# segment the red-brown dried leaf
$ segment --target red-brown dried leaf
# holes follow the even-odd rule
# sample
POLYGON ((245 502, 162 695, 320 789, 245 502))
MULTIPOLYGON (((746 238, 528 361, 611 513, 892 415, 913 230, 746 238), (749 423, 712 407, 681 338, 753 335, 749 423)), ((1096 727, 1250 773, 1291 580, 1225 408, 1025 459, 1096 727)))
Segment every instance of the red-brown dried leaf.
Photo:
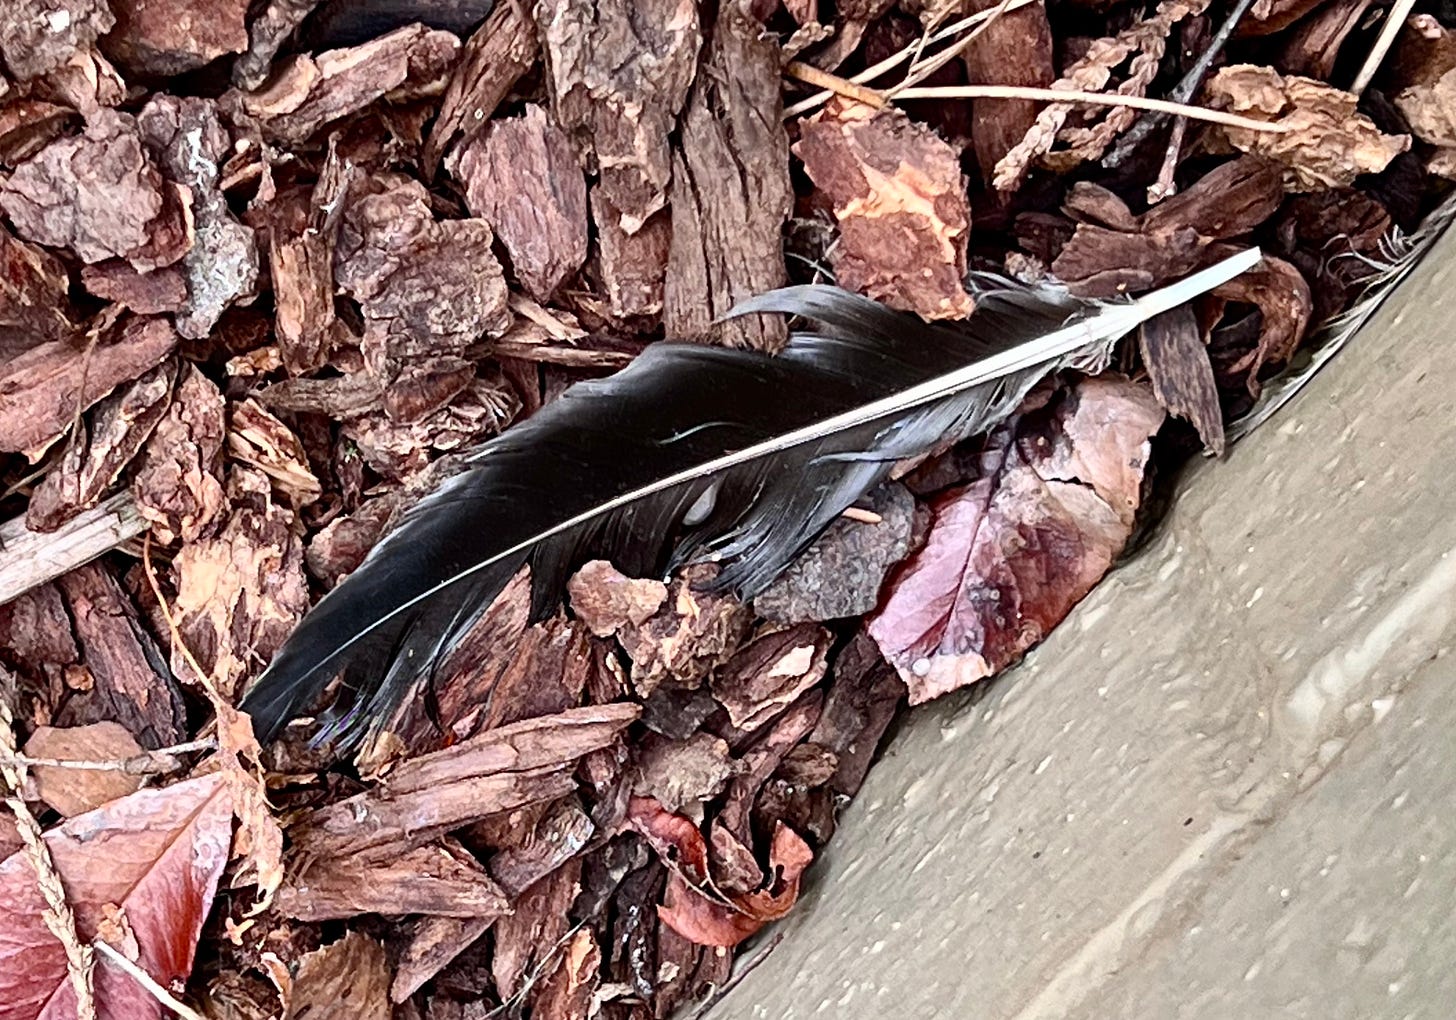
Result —
MULTIPOLYGON (((165 986, 186 980, 191 970, 197 940, 230 851, 232 807, 225 779, 217 773, 159 789, 141 791, 71 820, 46 834, 45 840, 62 881, 83 941, 96 936, 109 906, 122 908, 136 941, 138 965, 165 986)), ((75 999, 67 973, 65 950, 44 922, 44 902, 30 857, 22 851, 0 863, 0 901, 8 905, 0 917, 0 1015, 9 1020, 75 1015, 75 999)), ((94 972, 97 1002, 102 1020, 143 1020, 162 1017, 162 1005, 128 975, 100 959, 94 972)))
MULTIPOLYGON (((33 770, 37 796, 64 817, 73 817, 134 792, 142 785, 143 777, 120 769, 85 769, 36 765, 33 770)), ((28 756, 71 761, 108 762, 122 761, 142 754, 143 750, 131 733, 118 723, 105 721, 82 726, 58 728, 39 726, 25 744, 24 751, 28 756)))
POLYGON ((964 318, 974 305, 964 285, 971 214, 958 154, 930 130, 893 110, 876 111, 866 105, 835 99, 821 113, 801 126, 801 137, 793 151, 803 159, 807 173, 832 204, 840 227, 840 243, 831 257, 840 285, 929 319, 964 318))
POLYGON ((774 878, 769 889, 734 897, 732 908, 710 901, 676 874, 670 875, 663 903, 659 910, 660 919, 685 938, 699 945, 732 947, 759 930, 766 924, 787 914, 797 900, 800 876, 814 858, 811 848, 788 826, 780 824, 774 832, 769 854, 770 871, 774 878))
MULTIPOLYGON (((1266 255, 1256 267, 1214 290, 1213 295, 1226 300, 1246 302, 1257 306, 1263 314, 1258 343, 1246 354, 1224 369, 1227 375, 1246 375, 1249 392, 1256 396, 1259 390, 1258 372, 1266 365, 1278 365, 1287 362, 1302 341, 1309 326, 1313 306, 1309 286, 1297 269, 1283 260, 1266 255)), ((1220 256, 1234 253, 1229 249, 1219 252, 1220 256)))
POLYGON ((1130 534, 1150 437, 1162 423, 1163 413, 1150 392, 1112 375, 1082 381, 1061 403, 1012 420, 989 439, 982 478, 937 500, 927 542, 891 583, 887 597, 869 623, 869 633, 909 687, 911 704, 918 704, 996 673, 1042 639, 1106 572, 1130 534))

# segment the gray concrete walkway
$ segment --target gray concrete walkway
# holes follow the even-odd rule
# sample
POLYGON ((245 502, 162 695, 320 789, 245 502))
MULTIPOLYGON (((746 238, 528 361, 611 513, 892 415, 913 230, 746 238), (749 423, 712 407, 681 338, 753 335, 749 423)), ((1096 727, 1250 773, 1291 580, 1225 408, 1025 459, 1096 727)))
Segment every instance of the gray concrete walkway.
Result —
POLYGON ((1456 350, 1456 234, 1447 236, 1352 345, 1289 407, 1220 462, 1194 469, 1163 533, 1142 556, 1110 576, 1027 661, 984 691, 957 695, 913 712, 851 807, 777 950, 710 1013, 710 1017, 999 1018, 1440 1018, 1456 1017, 1456 689, 1456 350))

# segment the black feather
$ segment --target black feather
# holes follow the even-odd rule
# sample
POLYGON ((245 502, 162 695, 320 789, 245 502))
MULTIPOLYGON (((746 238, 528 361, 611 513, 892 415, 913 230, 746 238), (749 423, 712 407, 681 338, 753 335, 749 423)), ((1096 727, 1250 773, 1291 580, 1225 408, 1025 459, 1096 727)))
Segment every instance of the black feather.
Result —
POLYGON ((795 334, 779 356, 672 342, 654 345, 615 376, 577 384, 533 416, 481 447, 461 472, 415 506, 359 567, 311 611, 243 699, 260 739, 270 740, 341 672, 353 699, 333 710, 321 735, 350 743, 387 721, 403 698, 428 676, 523 564, 531 565, 533 618, 549 614, 570 572, 590 557, 609 559, 630 576, 654 575, 706 557, 724 563, 713 584, 749 597, 762 590, 842 512, 887 476, 896 461, 986 429, 1008 415, 1046 373, 1082 359, 1105 357, 1112 342, 1149 316, 1216 286, 1257 262, 1258 252, 1247 252, 1131 304, 1107 305, 1079 301, 1058 290, 1003 286, 981 293, 970 321, 941 327, 833 287, 793 287, 752 298, 732 314, 787 313, 812 320, 815 330, 795 334))

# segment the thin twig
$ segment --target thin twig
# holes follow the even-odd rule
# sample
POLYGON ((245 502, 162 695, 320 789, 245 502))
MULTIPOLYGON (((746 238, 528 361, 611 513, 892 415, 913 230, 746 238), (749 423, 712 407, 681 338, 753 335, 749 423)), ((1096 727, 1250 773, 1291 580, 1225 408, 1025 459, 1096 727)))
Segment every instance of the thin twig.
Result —
POLYGON ((92 945, 111 962, 130 976, 164 1006, 185 1020, 203 1020, 200 1014, 179 1000, 135 963, 99 937, 92 945))
MULTIPOLYGON (((1214 35, 1202 54, 1168 95, 1168 100, 1179 103, 1189 103, 1197 92, 1212 65, 1222 51, 1240 21, 1252 6, 1255 0, 1239 0, 1214 35)), ((1122 165, 1132 154, 1143 139, 1166 120, 1166 114, 1152 114, 1142 118, 1126 132, 1115 147, 1101 161, 1105 168, 1114 169, 1122 165)))
POLYGON ((847 79, 799 61, 793 61, 784 67, 784 74, 877 109, 882 109, 888 104, 884 95, 878 91, 855 83, 847 79))
POLYGON ((204 738, 146 752, 121 759, 98 760, 46 758, 0 751, 0 765, 10 764, 29 769, 39 767, 72 769, 82 771, 118 771, 133 775, 152 775, 174 771, 182 767, 176 756, 187 753, 215 749, 217 744, 214 738, 204 738))
MULTIPOLYGON (((0 778, 5 788, 4 802, 14 815, 16 826, 37 877, 37 885, 45 901, 43 919, 48 929, 61 943, 65 951, 67 971, 74 993, 78 1020, 96 1020, 96 1010, 92 980, 94 960, 91 950, 80 941, 74 915, 66 898, 65 891, 39 824, 20 794, 25 776, 24 766, 16 764, 0 764, 0 778)), ((17 748, 8 693, 0 692, 0 751, 13 757, 17 748)))
POLYGON ((1186 119, 1180 118, 1175 120, 1169 136, 1164 158, 1156 182, 1147 189, 1147 199, 1150 206, 1176 193, 1176 172, 1188 123, 1186 119))
POLYGON ((889 97, 894 98, 929 77, 952 60, 960 56, 1011 7, 1011 0, 1002 0, 997 6, 984 12, 988 16, 962 39, 939 53, 924 60, 917 60, 904 80, 888 91, 889 97))
MULTIPOLYGON (((929 36, 928 40, 923 36, 875 64, 847 79, 856 84, 867 84, 908 61, 912 61, 911 74, 925 64, 917 56, 927 44, 932 44, 958 36, 967 29, 992 19, 1002 9, 998 7, 967 16, 929 36)), ((783 117, 787 119, 812 111, 827 102, 836 93, 824 90, 785 108, 783 117)), ((1010 0, 1003 9, 1008 12, 1043 1, 1039 0, 1010 0)), ((925 60, 933 61, 937 56, 931 56, 925 60)))
POLYGON ((1131 107, 1263 133, 1285 133, 1291 128, 1279 123, 1258 120, 1223 111, 1137 96, 1022 86, 966 85, 911 88, 899 94, 896 99, 974 99, 983 98, 1024 99, 1060 103, 1131 107))
POLYGON ((1384 25, 1363 65, 1352 83, 1350 90, 1354 95, 1359 96, 1373 79, 1415 4, 1415 0, 1395 0, 1387 15, 1384 25))

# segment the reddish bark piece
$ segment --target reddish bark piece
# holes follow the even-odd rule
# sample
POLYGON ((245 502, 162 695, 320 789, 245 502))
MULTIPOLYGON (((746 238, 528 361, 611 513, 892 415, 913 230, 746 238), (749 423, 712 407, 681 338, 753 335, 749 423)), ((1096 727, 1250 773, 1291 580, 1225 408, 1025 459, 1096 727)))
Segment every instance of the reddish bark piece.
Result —
MULTIPOLYGON (((73 817, 134 792, 141 787, 144 778, 119 769, 102 770, 44 766, 36 766, 33 771, 38 796, 64 817, 73 817)), ((124 727, 114 722, 99 722, 84 726, 64 728, 38 727, 25 744, 24 752, 31 757, 76 761, 101 762, 122 761, 142 753, 143 749, 124 727)))
POLYGON ((186 276, 176 265, 144 273, 139 272, 126 262, 118 259, 86 266, 81 273, 82 284, 88 292, 104 300, 117 303, 140 315, 155 315, 179 311, 187 302, 186 276))
MULTIPOLYGON (((309 606, 309 595, 303 571, 303 545, 293 525, 293 513, 273 502, 270 484, 262 472, 237 466, 230 471, 228 494, 233 510, 217 536, 185 544, 172 563, 176 593, 172 611, 183 641, 225 699, 232 700, 244 683, 267 663, 293 630, 309 606)), ((171 666, 176 676, 192 677, 192 669, 180 647, 174 647, 171 666)))
POLYGON ((810 740, 833 751, 836 756, 836 771, 829 785, 841 796, 852 796, 858 792, 881 740, 907 692, 905 684, 881 655, 872 638, 861 630, 837 657, 833 665, 831 681, 820 718, 810 734, 810 740))
POLYGON ((183 256, 190 241, 174 236, 176 212, 169 203, 173 193, 145 152, 134 117, 103 109, 87 120, 83 135, 56 140, 20 166, 0 187, 0 204, 22 236, 42 244, 70 249, 87 264, 121 256, 142 270, 170 264, 183 256))
POLYGON ((162 654, 151 634, 144 628, 131 599, 101 563, 93 562, 64 575, 58 583, 68 603, 76 635, 85 657, 83 661, 93 681, 89 689, 73 694, 57 717, 58 724, 69 726, 108 720, 120 723, 145 747, 153 749, 185 740, 185 709, 178 688, 165 670, 162 654))
POLYGON ((44 342, 63 339, 77 332, 68 293, 69 281, 65 266, 54 256, 35 246, 26 244, 0 227, 0 353, 12 356, 44 342))
POLYGON ((533 1000, 533 1014, 558 1020, 586 1020, 595 1015, 594 997, 600 982, 602 955, 591 928, 583 928, 576 932, 561 951, 554 966, 542 980, 533 1000))
POLYGON ((216 386, 190 363, 182 368, 170 408, 145 446, 138 470, 130 487, 142 515, 153 524, 155 536, 166 545, 178 537, 190 542, 212 533, 226 506, 221 477, 223 443, 225 438, 224 401, 216 386))
MULTIPOLYGON (((73 819, 46 834, 45 840, 62 881, 83 942, 95 937, 104 924, 108 908, 121 908, 135 944, 138 965, 163 985, 185 981, 190 973, 197 941, 230 850, 232 807, 227 782, 219 773, 154 790, 143 790, 73 819)), ((0 863, 0 901, 8 906, 0 917, 0 1018, 14 1020, 75 1015, 75 999, 67 974, 65 950, 43 921, 44 903, 30 858, 22 851, 0 863)), ((99 958, 93 977, 101 1020, 143 1020, 162 1017, 162 1006, 127 974, 99 958)))
POLYGON ((1213 370, 1197 318, 1192 309, 1185 305, 1154 318, 1141 327, 1139 338, 1140 348, 1156 398, 1169 412, 1187 420, 1195 426, 1209 451, 1222 456, 1225 444, 1222 411, 1213 370))
POLYGON ((318 499, 322 492, 321 484, 314 474, 298 436, 281 421, 264 409, 253 398, 234 405, 231 410, 228 443, 229 454, 237 460, 256 467, 269 477, 278 491, 295 508, 306 505, 318 499))
POLYGON ((176 365, 171 359, 101 401, 87 421, 79 422, 60 460, 35 489, 26 513, 27 526, 34 531, 52 531, 99 501, 141 449, 169 407, 176 365))
POLYGON ((652 217, 635 233, 629 234, 620 226, 620 217, 597 185, 591 192, 592 219, 597 226, 597 254, 595 269, 600 277, 612 315, 621 318, 661 315, 664 307, 664 289, 673 233, 669 212, 661 211, 652 217))
POLYGON ((1246 64, 1223 67, 1206 83, 1210 106, 1283 126, 1282 132, 1261 132, 1221 125, 1217 129, 1234 149, 1273 158, 1286 167, 1286 188, 1291 191, 1315 191, 1352 184, 1361 173, 1379 173, 1412 144, 1409 136, 1383 134, 1367 116, 1357 111, 1358 97, 1319 81, 1294 75, 1282 76, 1270 68, 1246 64))
POLYGON ((349 932, 340 940, 307 954, 300 960, 287 996, 284 1020, 388 1020, 392 1015, 388 993, 390 974, 388 958, 383 947, 360 932, 349 932))
POLYGON ((572 925, 568 913, 580 890, 581 861, 574 858, 527 890, 515 903, 511 914, 497 922, 495 933, 495 951, 491 964, 498 993, 504 1000, 518 993, 531 969, 546 958, 572 925))
POLYGON ((466 201, 471 212, 487 221, 508 250, 516 277, 528 293, 543 303, 583 264, 587 251, 587 196, 585 182, 573 146, 564 132, 549 121, 543 108, 530 103, 522 117, 496 121, 459 148, 447 159, 447 167, 465 186, 466 201))
POLYGON ((762 787, 790 751, 807 737, 819 721, 824 703, 822 691, 809 691, 741 754, 742 771, 731 785, 715 824, 722 826, 746 847, 752 844, 751 820, 752 810, 762 787))
POLYGON ((0 107, 0 163, 13 166, 30 158, 78 122, 77 111, 68 106, 36 99, 20 98, 0 107))
MULTIPOLYGON (((672 160, 672 233, 664 295, 664 324, 668 334, 681 339, 710 339, 727 345, 774 351, 783 345, 787 334, 781 316, 751 316, 717 324, 737 303, 787 282, 781 233, 793 207, 788 168, 788 140, 782 121, 781 57, 776 38, 745 10, 743 0, 721 3, 706 59, 682 119, 680 148, 672 160)), ((626 209, 617 195, 606 194, 616 208, 626 209)))
POLYGON ((333 144, 313 190, 306 224, 296 224, 298 232, 281 225, 276 227, 269 247, 270 267, 274 293, 277 337, 280 355, 287 370, 296 376, 321 369, 328 357, 332 329, 336 321, 333 290, 333 267, 338 226, 348 201, 348 192, 353 173, 339 157, 333 144))
MULTIPOLYGON (((1052 33, 1043 2, 1012 10, 1005 10, 984 25, 962 56, 970 84, 1009 85, 1047 87, 1056 79, 1052 33)), ((971 140, 983 180, 990 184, 996 165, 1030 130, 1041 106, 1028 100, 973 100, 971 140)), ((973 0, 957 7, 962 14, 978 13, 996 8, 1000 0, 973 0)))
POLYGON ((159 319, 132 319, 119 329, 105 331, 89 349, 61 340, 39 345, 0 366, 0 452, 27 452, 33 461, 71 425, 75 415, 92 406, 118 386, 151 371, 172 353, 179 339, 167 321, 159 319))
POLYGON ((808 174, 833 205, 842 240, 833 258, 839 284, 928 319, 965 318, 974 304, 962 281, 966 275, 970 212, 958 154, 931 131, 897 111, 876 111, 865 105, 836 99, 805 125, 795 151, 804 161, 808 174))
POLYGON ((487 18, 462 47, 459 61, 450 76, 440 108, 423 149, 423 165, 427 174, 433 176, 437 169, 441 155, 459 133, 463 132, 467 139, 488 120, 513 86, 534 65, 538 50, 536 27, 530 20, 527 8, 510 3, 495 5, 487 18))
POLYGON ((471 449, 485 436, 501 431, 515 416, 520 404, 513 391, 497 379, 476 378, 448 404, 415 421, 396 421, 384 412, 368 414, 346 423, 340 432, 353 442, 365 463, 384 477, 394 480, 408 480, 432 463, 432 454, 471 449))
POLYGON ((439 87, 454 64, 460 48, 459 38, 448 32, 436 31, 416 22, 358 46, 329 51, 315 56, 298 54, 281 63, 269 81, 256 91, 229 95, 246 115, 256 119, 269 137, 288 144, 301 144, 325 125, 369 106, 381 97, 407 86, 426 91, 439 87))
POLYGON ((1060 402, 1011 420, 988 440, 982 478, 937 500, 926 544, 892 581, 887 597, 869 623, 868 631, 908 686, 911 704, 918 704, 996 673, 1042 639, 1105 573, 1130 534, 1150 438, 1164 417, 1151 393, 1113 375, 1083 381, 1060 402))
POLYGON ((547 0, 536 6, 536 17, 545 54, 555 120, 571 135, 588 166, 601 172, 601 189, 620 216, 620 226, 631 235, 651 216, 666 204, 666 191, 672 176, 669 140, 693 79, 701 40, 697 3, 685 0, 547 0))
POLYGON ((175 75, 200 67, 226 54, 243 52, 249 44, 245 21, 250 0, 112 0, 112 8, 116 16, 116 26, 103 40, 103 49, 114 62, 130 74, 164 76, 175 75))
POLYGON ((720 595, 694 590, 694 583, 710 575, 716 567, 690 567, 672 584, 666 604, 642 625, 622 628, 618 639, 633 661, 631 675, 633 684, 639 695, 646 697, 662 685, 691 688, 699 687, 710 671, 725 662, 747 634, 751 618, 747 608, 732 595, 720 595))
POLYGON ((37 677, 41 684, 59 689, 65 669, 81 661, 71 621, 58 588, 54 583, 33 589, 12 601, 0 606, 0 657, 28 675, 37 677))
POLYGON ((818 683, 825 674, 831 637, 827 630, 814 624, 801 624, 764 634, 741 648, 711 680, 711 690, 727 711, 732 724, 740 733, 757 730, 780 714, 806 690, 818 683))
POLYGON ((308 922, 342 919, 368 913, 392 915, 419 914, 460 918, 495 918, 510 913, 511 906, 505 894, 468 853, 458 846, 421 846, 380 861, 361 857, 324 857, 315 859, 281 887, 274 905, 284 916, 308 922))
POLYGON ((657 613, 667 598, 667 588, 662 582, 651 579, 635 579, 627 577, 606 561, 594 560, 583 565, 566 583, 573 612, 599 637, 609 637, 625 626, 640 626, 657 613))
POLYGON ((576 786, 566 770, 587 752, 611 745, 640 712, 636 706, 626 704, 578 709, 501 727, 442 750, 403 762, 390 773, 388 784, 315 811, 293 832, 296 844, 318 854, 345 854, 422 845, 437 834, 528 803, 558 799, 576 786))
POLYGON ((639 797, 651 797, 669 811, 680 812, 714 798, 739 771, 738 764, 731 759, 727 742, 708 733, 698 733, 683 741, 670 741, 648 736, 639 752, 632 792, 639 797))
POLYGON ((485 703, 483 712, 461 713, 452 726, 456 736, 463 736, 477 729, 486 730, 524 720, 554 714, 579 706, 592 664, 589 639, 584 626, 558 617, 529 629, 511 653, 495 684, 477 695, 485 703))
POLYGON ((759 930, 766 924, 787 914, 797 900, 800 876, 814 858, 811 848, 788 826, 780 824, 774 832, 769 853, 770 872, 774 877, 769 889, 734 897, 731 908, 708 899, 675 874, 670 876, 663 903, 659 910, 659 918, 682 936, 699 945, 732 947, 759 930))
POLYGON ((0 55, 11 74, 23 82, 62 67, 78 52, 91 49, 98 38, 111 30, 116 20, 106 0, 11 0, 0 7, 0 55))

